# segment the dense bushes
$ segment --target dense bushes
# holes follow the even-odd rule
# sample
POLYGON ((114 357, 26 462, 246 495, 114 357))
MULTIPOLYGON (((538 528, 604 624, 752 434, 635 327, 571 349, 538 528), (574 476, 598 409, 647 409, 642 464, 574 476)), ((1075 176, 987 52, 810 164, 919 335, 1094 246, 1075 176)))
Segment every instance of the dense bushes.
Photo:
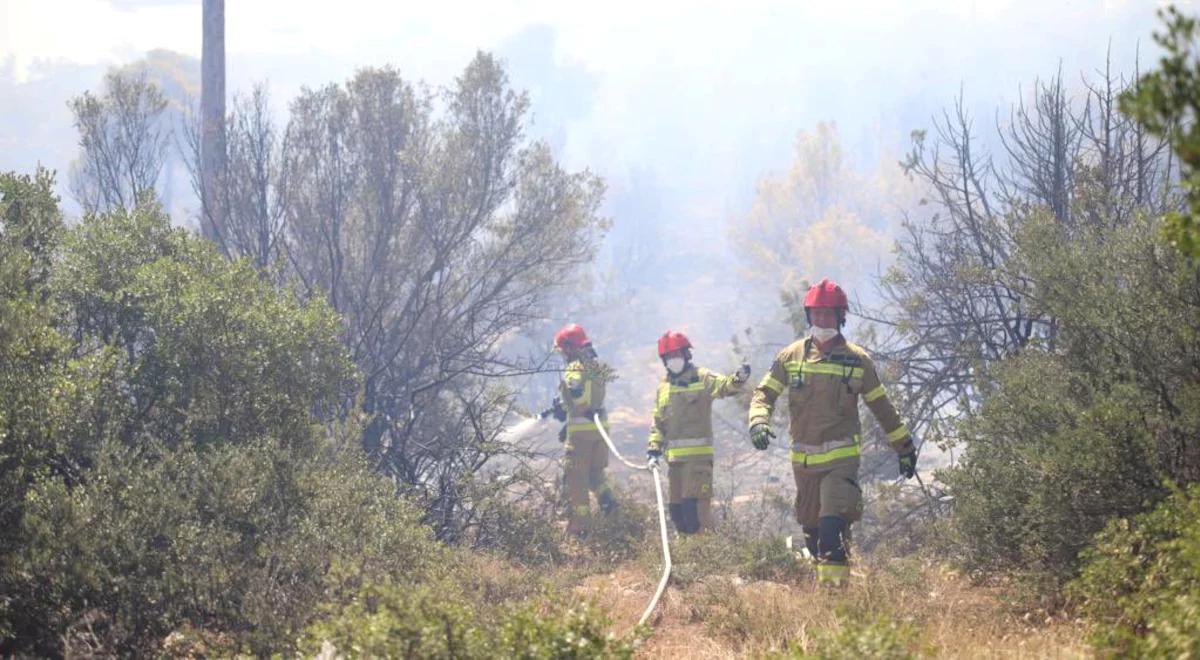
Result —
MULTIPOLYGON (((86 218, 74 228, 64 228, 48 174, 0 177, 0 499, 0 652, 33 655, 292 654, 302 640, 318 650, 326 635, 346 653, 377 655, 408 647, 423 655, 577 657, 628 654, 628 647, 605 636, 605 619, 555 590, 486 577, 477 561, 435 542, 420 510, 368 465, 360 443, 363 420, 341 407, 356 389, 355 371, 340 341, 341 321, 320 299, 305 301, 274 285, 246 261, 227 261, 212 245, 172 225, 153 203, 86 218), (422 627, 453 619, 442 640, 422 627), (532 600, 556 603, 531 610, 532 600)), ((534 563, 562 560, 561 538, 542 511, 517 506, 480 484, 480 526, 494 535, 470 539, 534 563)), ((634 546, 643 535, 645 512, 631 507, 610 525, 624 530, 617 540, 634 546)))
POLYGON ((1068 229, 1037 213, 1028 220, 1017 239, 1016 270, 1025 275, 1037 306, 1030 314, 1055 319, 1055 332, 1028 345, 1020 354, 989 369, 976 384, 984 403, 959 426, 965 448, 961 463, 943 475, 955 496, 954 537, 968 567, 991 572, 1016 570, 1062 582, 1076 575, 1079 553, 1110 518, 1127 516, 1150 508, 1165 495, 1164 480, 1186 483, 1200 479, 1200 449, 1193 440, 1200 431, 1200 341, 1200 275, 1158 237, 1157 221, 1143 216, 1122 225, 1097 221, 1068 229))
POLYGON ((542 658, 627 658, 632 656, 632 640, 619 640, 607 632, 607 620, 586 604, 561 602, 546 597, 536 606, 525 603, 509 603, 481 609, 454 584, 431 584, 414 588, 379 582, 364 588, 355 599, 312 626, 306 633, 301 649, 311 655, 332 648, 348 657, 493 658, 501 657, 542 658))
POLYGON ((1097 536, 1095 546, 1084 553, 1085 566, 1079 579, 1073 583, 1071 591, 1082 600, 1082 608, 1096 623, 1095 643, 1103 652, 1122 657, 1193 657, 1200 653, 1200 484, 1174 493, 1153 511, 1129 518, 1115 519, 1097 536))
POLYGON ((69 652, 152 654, 171 632, 184 627, 223 635, 232 648, 255 652, 286 651, 321 603, 356 591, 362 581, 380 577, 416 580, 427 574, 440 552, 412 508, 356 454, 334 449, 315 423, 327 418, 353 384, 352 368, 338 340, 339 320, 320 302, 303 303, 273 287, 244 262, 228 262, 207 243, 176 228, 151 204, 90 218, 68 231, 62 224, 49 177, 0 176, 0 248, 4 253, 0 275, 0 362, 0 523, 0 649, 51 656, 69 652))

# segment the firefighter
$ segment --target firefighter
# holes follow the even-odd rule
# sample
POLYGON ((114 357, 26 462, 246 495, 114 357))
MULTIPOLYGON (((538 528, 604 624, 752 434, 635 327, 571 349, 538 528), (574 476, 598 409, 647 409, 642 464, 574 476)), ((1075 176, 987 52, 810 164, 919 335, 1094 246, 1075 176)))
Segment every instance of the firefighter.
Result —
POLYGON ((712 405, 714 400, 739 393, 750 374, 750 366, 745 364, 732 376, 723 376, 692 364, 692 343, 680 332, 668 331, 658 340, 658 353, 666 369, 666 377, 658 385, 647 454, 650 461, 658 461, 665 453, 668 464, 669 500, 670 517, 677 531, 684 534, 691 534, 713 528, 711 509, 714 455, 712 420, 712 405))
POLYGON ((880 382, 873 361, 864 349, 846 340, 841 333, 848 311, 848 300, 841 287, 825 278, 809 289, 803 302, 811 334, 781 350, 753 395, 749 415, 749 430, 754 448, 765 451, 774 435, 769 422, 777 398, 785 393, 790 415, 791 459, 796 487, 795 518, 802 527, 808 551, 816 558, 818 583, 843 585, 850 575, 846 541, 849 525, 860 517, 862 502, 858 479, 861 428, 857 406, 860 396, 876 418, 898 456, 900 473, 906 478, 914 476, 917 456, 913 441, 880 382))
POLYGON ((591 513, 589 492, 594 493, 601 511, 607 515, 616 509, 616 501, 604 473, 608 462, 608 450, 597 428, 594 416, 598 413, 605 420, 603 405, 609 368, 600 361, 586 333, 578 324, 568 324, 558 331, 554 338, 554 347, 563 357, 565 364, 564 374, 559 386, 561 398, 555 402, 556 412, 555 416, 566 424, 560 437, 565 443, 564 466, 564 483, 569 505, 567 532, 580 536, 587 532, 591 513))

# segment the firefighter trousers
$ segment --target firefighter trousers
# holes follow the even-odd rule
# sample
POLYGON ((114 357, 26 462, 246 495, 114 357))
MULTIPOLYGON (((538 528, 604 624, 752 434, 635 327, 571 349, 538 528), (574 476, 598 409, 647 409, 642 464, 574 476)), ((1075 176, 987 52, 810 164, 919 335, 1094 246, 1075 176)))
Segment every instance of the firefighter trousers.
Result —
POLYGON ((690 534, 712 529, 713 523, 711 506, 713 485, 713 460, 707 459, 672 462, 668 464, 669 500, 669 510, 673 524, 680 533, 690 534))
POLYGON ((567 532, 580 535, 588 530, 591 510, 589 493, 594 493, 602 510, 609 510, 615 503, 605 472, 609 458, 607 446, 596 431, 572 433, 567 439, 563 464, 564 470, 564 485, 569 505, 567 532))

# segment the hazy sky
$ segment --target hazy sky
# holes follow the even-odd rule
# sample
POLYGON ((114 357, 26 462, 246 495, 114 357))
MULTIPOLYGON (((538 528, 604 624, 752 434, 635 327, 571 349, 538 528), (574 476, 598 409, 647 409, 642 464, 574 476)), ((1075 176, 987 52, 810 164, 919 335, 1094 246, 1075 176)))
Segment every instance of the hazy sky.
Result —
MULTIPOLYGON (((762 174, 788 168, 796 132, 824 120, 836 120, 850 156, 862 168, 893 161, 907 145, 911 129, 923 127, 962 90, 982 129, 994 127, 997 109, 1009 106, 1036 79, 1063 70, 1070 85, 1079 88, 1079 73, 1100 68, 1110 47, 1116 70, 1131 71, 1136 52, 1152 66, 1156 0, 922 0, 754 2, 611 2, 600 5, 537 0, 501 2, 399 2, 268 0, 228 0, 226 10, 228 89, 232 93, 267 79, 280 118, 300 88, 345 80, 358 67, 391 63, 411 78, 447 85, 479 49, 495 51, 506 60, 514 83, 532 94, 535 135, 547 139, 570 168, 591 167, 609 181, 608 212, 617 222, 608 249, 617 249, 651 224, 659 232, 688 227, 684 238, 696 250, 716 250, 729 218, 746 211, 762 174)), ((164 48, 199 57, 201 0, 0 0, 0 169, 31 170, 39 160, 63 173, 77 149, 65 100, 97 84, 106 67, 135 60, 151 49, 164 48)), ((1194 10, 1200 0, 1179 3, 1194 10)))
MULTIPOLYGON (((715 180, 742 183, 763 169, 785 165, 794 132, 823 119, 836 119, 860 152, 884 142, 902 144, 906 133, 951 99, 962 83, 969 98, 984 108, 1016 95, 1017 84, 1052 73, 1060 61, 1068 73, 1099 66, 1110 38, 1117 62, 1130 62, 1139 40, 1147 50, 1157 4, 1152 0, 1023 1, 1011 0, 920 0, 864 2, 613 2, 600 6, 556 1, 383 3, 362 1, 232 0, 227 3, 227 45, 231 91, 268 78, 280 107, 302 86, 344 79, 357 67, 392 62, 413 77, 443 83, 457 73, 477 49, 495 50, 513 61, 513 78, 533 91, 540 132, 555 137, 568 163, 606 169, 611 177, 633 166, 672 167, 672 185, 710 187, 715 180)), ((0 2, 0 58, 14 83, 37 81, 65 65, 99 67, 133 60, 154 47, 200 56, 200 0, 4 0, 0 2)), ((747 191, 728 190, 719 195, 723 202, 743 198, 747 191)))

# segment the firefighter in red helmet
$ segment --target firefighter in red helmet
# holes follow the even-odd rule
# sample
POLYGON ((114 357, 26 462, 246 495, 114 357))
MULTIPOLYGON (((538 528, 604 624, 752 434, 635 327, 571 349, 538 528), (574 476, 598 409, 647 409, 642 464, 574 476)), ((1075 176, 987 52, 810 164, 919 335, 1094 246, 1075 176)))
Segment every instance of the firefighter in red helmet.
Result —
POLYGON ((682 332, 668 331, 658 340, 658 354, 666 369, 665 379, 658 384, 647 454, 652 461, 666 455, 668 466, 669 496, 669 513, 674 526, 680 533, 691 534, 712 528, 711 508, 714 456, 712 417, 712 405, 714 400, 739 393, 750 374, 749 365, 744 365, 733 376, 723 376, 692 364, 692 344, 682 332))
POLYGON ((749 430, 754 447, 765 450, 774 436, 769 423, 777 398, 785 393, 790 415, 791 458, 796 486, 795 517, 802 527, 808 549, 817 560, 818 582, 841 585, 849 577, 849 563, 845 541, 849 525, 860 517, 862 501, 858 481, 861 428, 857 405, 860 397, 878 421, 899 458, 900 472, 907 478, 914 476, 917 456, 912 439, 881 384, 872 359, 864 349, 845 340, 841 333, 849 308, 846 293, 833 282, 825 278, 808 290, 804 303, 811 335, 782 349, 753 395, 749 414, 749 430))
POLYGON ((599 413, 603 421, 606 383, 609 379, 610 369, 599 360, 590 340, 583 328, 576 324, 569 324, 558 331, 554 338, 554 347, 563 357, 565 364, 563 377, 559 384, 560 398, 556 403, 556 417, 565 424, 564 484, 569 504, 567 532, 581 536, 588 531, 591 509, 589 493, 595 493, 600 510, 607 514, 615 509, 616 501, 604 473, 608 463, 608 450, 598 430, 594 417, 599 413))

